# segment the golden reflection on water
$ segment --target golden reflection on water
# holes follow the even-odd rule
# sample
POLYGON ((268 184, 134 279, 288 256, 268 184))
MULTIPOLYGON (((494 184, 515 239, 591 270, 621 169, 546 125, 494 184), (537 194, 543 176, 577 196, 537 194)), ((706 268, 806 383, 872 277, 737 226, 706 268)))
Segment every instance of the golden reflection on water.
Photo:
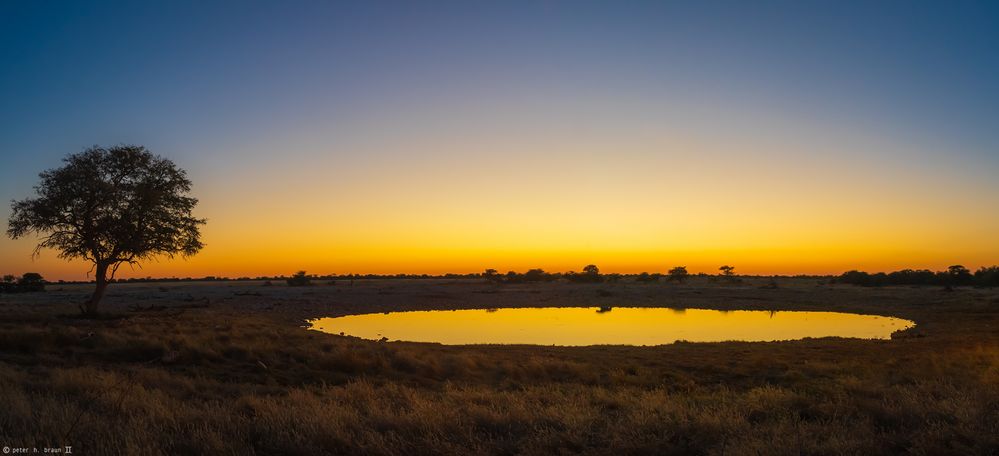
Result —
POLYGON ((343 334, 369 339, 382 339, 421 342, 434 342, 450 345, 481 344, 526 344, 572 346, 599 345, 654 345, 667 344, 682 340, 693 342, 745 341, 773 341, 832 336, 871 339, 889 339, 893 332, 913 327, 913 322, 899 318, 834 312, 784 311, 726 311, 694 309, 648 308, 595 308, 511 308, 480 310, 419 311, 356 315, 312 320, 312 329, 335 334, 343 334))

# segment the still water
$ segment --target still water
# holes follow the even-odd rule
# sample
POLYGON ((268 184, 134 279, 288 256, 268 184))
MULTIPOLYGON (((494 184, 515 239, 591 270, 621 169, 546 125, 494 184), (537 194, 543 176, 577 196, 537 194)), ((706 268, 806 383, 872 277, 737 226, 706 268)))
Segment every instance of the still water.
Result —
POLYGON ((610 344, 617 345, 654 345, 667 344, 682 340, 694 342, 745 341, 777 341, 831 336, 870 339, 889 339, 892 333, 915 326, 912 321, 891 317, 830 312, 784 311, 724 311, 699 309, 623 308, 511 308, 480 310, 418 311, 355 315, 312 320, 312 329, 335 334, 343 334, 369 339, 382 339, 418 342, 433 342, 450 345, 481 344, 523 344, 577 346, 610 344))

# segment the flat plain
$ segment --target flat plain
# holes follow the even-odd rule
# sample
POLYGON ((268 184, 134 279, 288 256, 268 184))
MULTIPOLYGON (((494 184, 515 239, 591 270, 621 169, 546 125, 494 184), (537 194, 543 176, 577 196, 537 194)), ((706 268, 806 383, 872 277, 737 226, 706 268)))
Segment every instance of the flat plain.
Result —
POLYGON ((90 290, 90 285, 50 285, 46 293, 0 294, 0 444, 15 447, 73 447, 78 454, 714 454, 999 454, 999 290, 978 288, 902 287, 863 288, 811 278, 782 278, 771 288, 769 278, 745 278, 738 284, 697 276, 682 284, 661 282, 493 284, 471 279, 356 280, 297 287, 251 281, 113 284, 104 303, 105 316, 95 320, 78 318, 76 308, 90 290), (506 308, 511 307, 658 307, 733 310, 818 310, 894 316, 914 320, 917 325, 886 340, 823 338, 781 342, 678 343, 651 347, 619 346, 570 347, 498 345, 452 346, 421 343, 371 341, 307 330, 308 319, 401 310, 506 308))

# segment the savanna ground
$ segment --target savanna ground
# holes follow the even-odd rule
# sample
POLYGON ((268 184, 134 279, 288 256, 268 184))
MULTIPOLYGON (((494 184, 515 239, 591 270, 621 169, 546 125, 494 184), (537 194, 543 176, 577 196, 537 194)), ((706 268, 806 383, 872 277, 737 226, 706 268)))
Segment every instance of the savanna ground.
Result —
POLYGON ((960 288, 948 293, 937 287, 866 288, 825 284, 813 279, 782 279, 776 289, 760 288, 770 279, 749 279, 737 285, 696 277, 686 284, 583 284, 553 283, 497 285, 470 280, 362 280, 297 288, 253 282, 114 284, 103 304, 106 318, 86 321, 73 315, 90 288, 84 285, 52 285, 46 293, 0 295, 0 446, 43 448, 72 445, 74 454, 714 454, 999 454, 999 290, 960 288), (918 326, 881 341, 827 338, 773 343, 683 343, 653 347, 448 346, 363 340, 305 330, 309 318, 394 310, 517 307, 527 306, 651 306, 726 309, 827 310, 891 315, 914 320, 918 326))

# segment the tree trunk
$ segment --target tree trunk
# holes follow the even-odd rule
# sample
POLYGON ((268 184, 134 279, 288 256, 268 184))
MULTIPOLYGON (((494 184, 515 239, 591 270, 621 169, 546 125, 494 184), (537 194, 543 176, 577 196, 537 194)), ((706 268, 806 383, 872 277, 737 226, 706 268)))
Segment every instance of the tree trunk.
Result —
POLYGON ((107 277, 108 264, 98 263, 96 267, 96 288, 90 299, 85 302, 83 313, 87 316, 96 316, 98 312, 98 305, 103 297, 108 284, 107 277))

